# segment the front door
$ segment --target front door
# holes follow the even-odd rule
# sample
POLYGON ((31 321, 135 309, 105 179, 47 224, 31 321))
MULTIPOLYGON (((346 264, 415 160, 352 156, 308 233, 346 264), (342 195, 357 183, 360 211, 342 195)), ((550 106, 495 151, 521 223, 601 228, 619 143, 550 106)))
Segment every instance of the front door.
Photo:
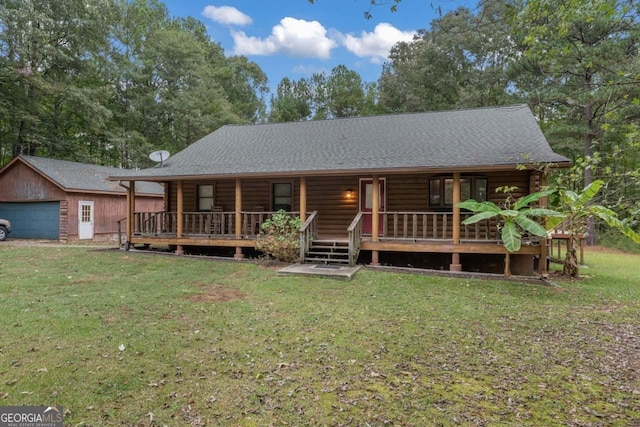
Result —
MULTIPOLYGON (((363 219, 363 234, 372 235, 372 217, 373 183, 373 179, 360 179, 359 203, 360 211, 364 212, 363 219)), ((379 212, 384 212, 386 209, 385 178, 379 178, 379 212)), ((379 213, 379 235, 384 235, 383 215, 379 213)))
POLYGON ((94 208, 93 210, 94 202, 92 201, 79 201, 79 216, 78 233, 79 239, 93 239, 94 233, 94 208))

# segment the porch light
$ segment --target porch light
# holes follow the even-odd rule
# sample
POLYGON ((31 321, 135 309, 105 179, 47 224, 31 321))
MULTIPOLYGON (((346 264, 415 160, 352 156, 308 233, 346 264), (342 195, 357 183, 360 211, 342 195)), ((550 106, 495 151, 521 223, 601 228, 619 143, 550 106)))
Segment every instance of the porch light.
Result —
POLYGON ((350 188, 348 188, 346 194, 348 199, 351 199, 353 196, 353 190, 350 188))

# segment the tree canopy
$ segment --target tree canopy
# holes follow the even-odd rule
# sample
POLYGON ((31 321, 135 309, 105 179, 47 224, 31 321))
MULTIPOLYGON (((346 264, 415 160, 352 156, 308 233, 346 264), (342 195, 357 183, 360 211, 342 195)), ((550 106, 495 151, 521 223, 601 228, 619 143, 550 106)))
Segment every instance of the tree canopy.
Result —
POLYGON ((242 57, 226 57, 222 47, 208 38, 204 24, 192 18, 170 18, 164 4, 156 0, 74 0, 62 1, 3 0, 0 9, 0 155, 2 165, 16 154, 28 154, 118 166, 135 167, 148 165, 146 155, 155 149, 164 148, 175 152, 226 123, 256 122, 264 118, 267 77, 258 65, 242 57))
MULTIPOLYGON (((227 56, 222 47, 208 36, 205 25, 194 18, 171 18, 161 0, 0 0, 0 164, 21 153, 125 167, 148 166, 147 154, 155 149, 179 150, 226 123, 277 122, 346 117, 384 113, 412 112, 526 103, 532 108, 554 150, 573 159, 575 168, 555 175, 551 182, 564 188, 580 189, 601 178, 605 183, 595 202, 614 207, 634 227, 640 222, 640 3, 627 0, 480 0, 475 7, 462 7, 437 17, 411 41, 394 45, 377 81, 364 82, 358 72, 343 65, 296 80, 286 77, 279 82, 275 93, 268 94, 267 77, 259 65, 242 56, 227 56)), ((395 10, 400 1, 383 3, 395 10)), ((363 2, 366 8, 383 2, 363 2)))

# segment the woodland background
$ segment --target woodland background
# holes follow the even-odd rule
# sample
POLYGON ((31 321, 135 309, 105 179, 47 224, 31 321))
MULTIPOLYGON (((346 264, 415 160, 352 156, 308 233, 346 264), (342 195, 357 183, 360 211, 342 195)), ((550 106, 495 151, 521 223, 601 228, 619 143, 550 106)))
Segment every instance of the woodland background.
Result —
POLYGON ((615 209, 636 230, 640 219, 640 2, 629 0, 481 0, 473 10, 464 8, 439 16, 411 42, 396 44, 377 81, 363 82, 359 74, 345 66, 297 80, 285 78, 278 83, 276 93, 269 93, 267 76, 257 64, 242 56, 227 56, 220 45, 208 37, 205 25, 194 18, 171 18, 163 2, 155 0, 0 0, 0 167, 16 155, 25 154, 129 168, 149 167, 148 152, 164 148, 173 154, 225 124, 292 121, 407 112, 430 111, 524 103, 530 105, 554 150, 574 160, 574 169, 553 174, 555 184, 579 189, 598 178, 608 183, 598 201, 615 209))

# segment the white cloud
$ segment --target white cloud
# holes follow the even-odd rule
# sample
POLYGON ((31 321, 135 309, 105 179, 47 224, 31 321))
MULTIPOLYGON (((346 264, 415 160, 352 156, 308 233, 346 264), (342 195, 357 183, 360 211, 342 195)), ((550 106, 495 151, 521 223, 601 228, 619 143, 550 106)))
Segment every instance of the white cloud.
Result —
POLYGON ((323 67, 312 66, 306 65, 298 65, 294 67, 293 67, 292 71, 294 74, 310 76, 316 73, 322 73, 329 74, 329 70, 323 67))
POLYGON ((401 41, 411 41, 416 33, 415 31, 402 31, 387 23, 380 23, 375 28, 373 32, 362 32, 360 37, 356 37, 350 34, 343 37, 342 44, 352 53, 359 57, 368 57, 373 62, 381 62, 387 59, 391 48, 397 43, 401 41))
POLYGON ((218 7, 211 5, 207 5, 201 14, 215 22, 226 25, 247 25, 252 23, 252 18, 234 7, 228 6, 222 6, 218 7))
POLYGON ((273 27, 271 35, 263 39, 257 37, 247 36, 244 32, 238 31, 232 32, 234 43, 234 53, 238 55, 269 55, 281 53, 296 57, 317 58, 325 59, 329 58, 331 50, 338 44, 327 36, 327 30, 317 21, 307 21, 286 17, 281 20, 279 24, 273 27))

